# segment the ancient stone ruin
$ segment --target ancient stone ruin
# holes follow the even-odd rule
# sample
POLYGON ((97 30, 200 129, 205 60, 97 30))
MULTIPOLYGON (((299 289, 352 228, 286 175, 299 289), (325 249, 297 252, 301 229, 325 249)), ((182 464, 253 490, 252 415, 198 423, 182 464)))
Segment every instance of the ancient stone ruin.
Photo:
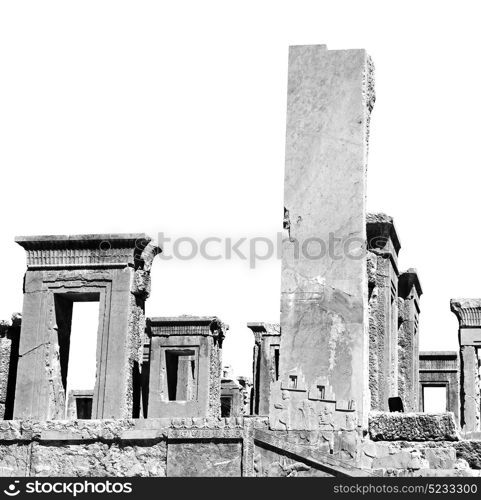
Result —
POLYGON ((481 299, 455 299, 450 304, 459 321, 459 352, 419 352, 419 318, 422 289, 416 269, 400 270, 397 263, 401 245, 392 216, 366 213, 366 177, 370 116, 375 102, 373 64, 364 50, 329 50, 324 46, 290 47, 286 146, 284 232, 280 324, 248 323, 254 337, 252 385, 248 377, 236 379, 222 364, 222 345, 228 341, 228 326, 215 316, 145 317, 145 306, 151 289, 150 270, 160 249, 144 234, 17 237, 16 241, 27 252, 23 312, 0 324, 0 475, 9 476, 473 476, 481 475, 481 388, 479 350, 481 343, 481 299), (99 304, 95 387, 80 390, 67 388, 73 303, 94 302, 99 304), (445 405, 440 412, 429 412, 429 392, 433 387, 445 392, 445 405))

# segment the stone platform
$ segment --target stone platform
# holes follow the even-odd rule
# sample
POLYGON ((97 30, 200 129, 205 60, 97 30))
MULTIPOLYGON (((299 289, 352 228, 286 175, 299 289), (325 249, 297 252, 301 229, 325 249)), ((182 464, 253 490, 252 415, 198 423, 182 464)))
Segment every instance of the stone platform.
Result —
POLYGON ((481 441, 453 440, 445 437, 441 440, 410 441, 405 439, 394 441, 370 440, 359 431, 271 431, 266 417, 234 417, 230 418, 181 418, 41 421, 29 420, 0 422, 0 475, 21 477, 50 476, 105 477, 109 476, 124 477, 134 476, 153 477, 270 477, 395 476, 479 476, 481 472, 481 441))

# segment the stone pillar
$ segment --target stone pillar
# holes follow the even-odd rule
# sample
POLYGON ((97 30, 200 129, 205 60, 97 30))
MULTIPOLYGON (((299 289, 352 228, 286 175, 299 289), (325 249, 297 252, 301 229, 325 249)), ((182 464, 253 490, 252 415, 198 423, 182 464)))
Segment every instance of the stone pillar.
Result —
POLYGON ((283 248, 282 269, 280 380, 272 384, 270 412, 270 426, 274 429, 319 429, 320 423, 331 420, 335 411, 352 421, 357 409, 362 423, 366 426, 369 407, 368 350, 368 294, 365 244, 366 240, 366 178, 369 120, 374 101, 373 65, 365 50, 327 50, 325 46, 292 46, 289 53, 289 64, 284 205, 284 226, 290 236, 283 248))
POLYGON ((451 311, 457 316, 459 323, 460 367, 460 396, 461 426, 463 431, 467 434, 481 431, 480 423, 481 417, 481 398, 480 363, 478 350, 481 346, 481 299, 451 299, 451 311))
POLYGON ((407 271, 400 274, 399 279, 399 321, 398 344, 398 372, 399 376, 398 387, 398 394, 403 400, 404 408, 406 412, 413 412, 418 410, 419 404, 419 328, 420 298, 423 292, 420 283, 416 270, 411 268, 407 271))
POLYGON ((247 415, 252 415, 251 401, 253 393, 253 389, 252 378, 244 376, 240 376, 236 379, 238 384, 242 387, 243 401, 243 412, 244 416, 247 415))
POLYGON ((398 256, 401 245, 392 218, 384 214, 367 214, 367 249, 369 304, 369 386, 371 397, 371 410, 388 411, 388 398, 398 395, 398 309, 397 305, 398 287, 398 256))
POLYGON ((222 323, 218 318, 206 317, 181 316, 177 317, 152 318, 149 322, 149 333, 151 337, 148 413, 149 418, 173 417, 177 418, 192 417, 217 418, 221 416, 221 385, 222 345, 228 326, 222 323))
POLYGON ((150 271, 153 259, 160 250, 150 243, 150 239, 144 234, 120 235, 39 236, 15 238, 27 252, 27 270, 24 282, 24 298, 15 401, 14 418, 46 420, 66 418, 66 386, 70 348, 70 335, 73 303, 85 301, 99 302, 99 326, 97 338, 97 369, 91 418, 129 418, 133 417, 134 377, 142 362, 142 338, 145 328, 144 305, 150 289, 150 271))
POLYGON ((12 419, 18 357, 19 338, 21 322, 21 314, 13 314, 11 322, 0 321, 0 419, 12 419))
POLYGON ((253 377, 252 414, 257 415, 268 415, 269 411, 271 384, 279 379, 280 346, 281 334, 279 324, 263 323, 248 323, 247 327, 254 333, 255 341, 253 357, 253 377))

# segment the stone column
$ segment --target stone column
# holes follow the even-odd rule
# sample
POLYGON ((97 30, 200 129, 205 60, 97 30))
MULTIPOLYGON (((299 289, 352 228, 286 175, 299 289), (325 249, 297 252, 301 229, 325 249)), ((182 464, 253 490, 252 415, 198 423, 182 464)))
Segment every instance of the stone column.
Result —
POLYGON ((279 374, 280 346, 281 333, 279 324, 263 323, 248 323, 247 327, 254 333, 255 341, 253 359, 253 398, 252 413, 255 415, 268 415, 269 411, 271 383, 277 381, 279 374))
POLYGON ((368 214, 367 218, 368 270, 369 308, 369 385, 371 396, 371 410, 388 411, 388 398, 398 395, 398 309, 397 305, 398 287, 398 255, 401 247, 392 217, 382 214, 368 214))
POLYGON ((325 46, 292 46, 289 52, 289 62, 284 207, 284 226, 290 238, 283 248, 282 272, 280 374, 281 380, 272 384, 270 415, 271 429, 304 429, 319 428, 319 422, 331 421, 334 411, 355 413, 356 407, 365 425, 369 408, 368 351, 368 294, 365 244, 366 238, 366 178, 369 120, 374 101, 373 66, 365 50, 327 50, 325 46))
POLYGON ((6 419, 8 420, 12 418, 13 410, 15 387, 18 358, 19 334, 20 334, 21 318, 21 314, 14 314, 10 322, 4 321, 0 321, 0 419, 6 419))
POLYGON ((420 298, 423 292, 420 283, 416 270, 411 268, 407 271, 400 274, 399 279, 399 321, 398 344, 398 394, 403 400, 404 408, 406 412, 413 412, 418 411, 419 403, 419 328, 420 298))
POLYGON ((481 431, 480 423, 481 417, 480 413, 481 409, 481 389, 480 374, 479 370, 480 364, 478 350, 481 346, 481 299, 451 299, 451 311, 457 316, 459 323, 460 365, 460 393, 461 426, 464 432, 468 434, 481 431))

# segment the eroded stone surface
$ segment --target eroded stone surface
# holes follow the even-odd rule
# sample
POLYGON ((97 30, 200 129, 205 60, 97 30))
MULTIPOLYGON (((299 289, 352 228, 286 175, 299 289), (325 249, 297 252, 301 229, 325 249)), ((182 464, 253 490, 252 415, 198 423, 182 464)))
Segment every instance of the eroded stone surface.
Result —
POLYGON ((0 444, 0 476, 3 477, 10 476, 21 477, 29 475, 30 454, 31 444, 15 443, 10 443, 8 444, 0 444))
POLYGON ((459 459, 464 459, 472 469, 481 469, 481 441, 477 440, 468 440, 466 441, 461 441, 455 444, 456 453, 459 459))
POLYGON ((361 467, 368 469, 406 469, 410 470, 431 469, 441 469, 446 470, 455 468, 458 460, 456 455, 455 442, 448 441, 432 442, 409 442, 405 441, 387 442, 364 441, 361 446, 361 467))
POLYGON ((128 476, 154 476, 161 477, 165 476, 166 460, 166 446, 165 441, 152 446, 126 445, 101 443, 66 445, 48 445, 36 443, 32 446, 31 469, 31 476, 72 476, 85 477, 94 476, 98 477, 105 476, 121 477, 128 476))
POLYGON ((451 413, 433 414, 421 413, 400 413, 372 412, 369 417, 369 433, 372 440, 379 441, 422 441, 426 440, 443 441, 441 440, 453 441, 459 439, 455 424, 454 415, 451 413))
POLYGON ((257 445, 254 459, 255 477, 333 477, 333 475, 318 469, 309 464, 294 459, 279 451, 274 451, 257 445))
POLYGON ((241 470, 242 444, 239 442, 195 442, 174 442, 169 444, 168 451, 167 474, 170 477, 241 477, 241 470))
MULTIPOLYGON (((320 376, 325 377, 327 386, 332 387, 334 399, 356 406, 361 415, 367 415, 368 375, 367 296, 366 260, 361 250, 366 238, 365 179, 367 156, 368 122, 374 99, 373 92, 372 66, 365 50, 331 51, 322 46, 295 46, 290 48, 289 67, 285 177, 285 208, 284 225, 289 237, 283 248, 280 365, 281 377, 304 376, 307 393, 315 390, 320 376), (321 253, 319 241, 324 245, 325 251, 321 253), (296 246, 303 249, 296 257, 296 246)), ((288 404, 278 399, 282 381, 272 384, 278 388, 275 404, 288 404)), ((292 419, 293 428, 302 429, 302 420, 292 419)))
POLYGON ((61 445, 50 445, 34 443, 32 448, 31 467, 31 476, 69 476, 88 477, 111 476, 116 477, 149 476, 164 477, 166 473, 166 443, 162 442, 148 446, 98 442, 89 444, 61 445))

